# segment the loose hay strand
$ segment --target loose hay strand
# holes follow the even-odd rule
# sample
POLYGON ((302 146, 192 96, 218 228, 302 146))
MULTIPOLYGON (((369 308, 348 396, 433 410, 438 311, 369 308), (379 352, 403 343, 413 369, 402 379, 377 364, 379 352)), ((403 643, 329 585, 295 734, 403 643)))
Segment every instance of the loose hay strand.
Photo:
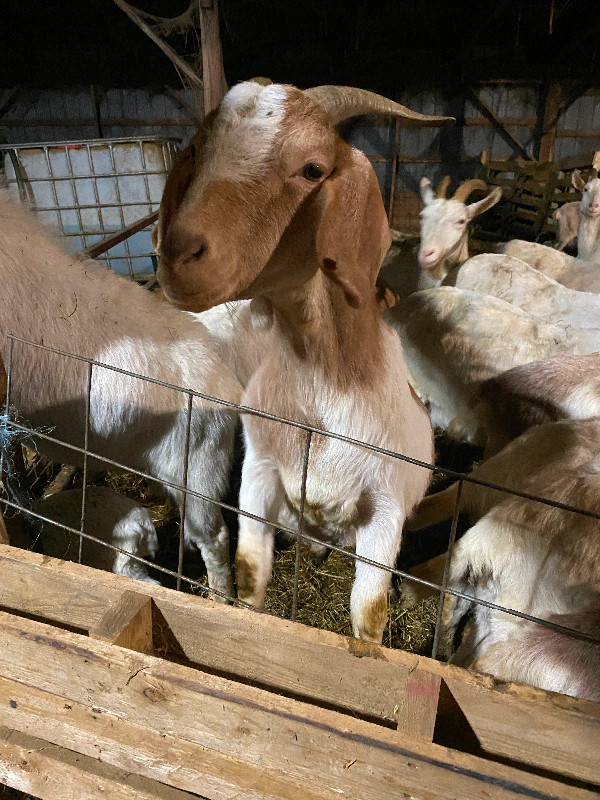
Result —
MULTIPOLYGON (((333 551, 325 563, 318 565, 304 552, 300 558, 297 621, 310 626, 332 631, 347 636, 353 636, 349 608, 351 591, 355 571, 353 558, 333 551)), ((390 603, 388 623, 384 635, 383 644, 388 647, 397 648, 420 654, 428 654, 432 643, 436 617, 436 598, 430 598, 407 610, 403 608, 396 602, 390 603)), ((292 605, 295 550, 291 549, 275 553, 272 579, 267 591, 264 610, 281 618, 290 618, 292 605)))

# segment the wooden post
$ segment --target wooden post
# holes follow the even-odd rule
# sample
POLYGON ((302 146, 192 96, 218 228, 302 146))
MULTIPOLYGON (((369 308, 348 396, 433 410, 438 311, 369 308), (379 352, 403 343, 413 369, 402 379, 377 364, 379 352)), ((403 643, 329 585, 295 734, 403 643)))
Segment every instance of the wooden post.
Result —
POLYGON ((90 93, 92 108, 92 112, 94 115, 97 137, 98 138, 104 138, 103 133, 100 111, 100 103, 95 85, 91 83, 90 88, 90 93))
POLYGON ((562 87, 560 83, 555 82, 548 86, 543 112, 543 118, 539 148, 538 160, 544 162, 548 162, 553 160, 558 121, 560 115, 563 96, 562 87))
POLYGON ((218 106, 227 89, 223 63, 221 42, 219 30, 218 7, 218 0, 199 0, 200 25, 201 29, 201 50, 202 54, 204 114, 208 113, 218 106))

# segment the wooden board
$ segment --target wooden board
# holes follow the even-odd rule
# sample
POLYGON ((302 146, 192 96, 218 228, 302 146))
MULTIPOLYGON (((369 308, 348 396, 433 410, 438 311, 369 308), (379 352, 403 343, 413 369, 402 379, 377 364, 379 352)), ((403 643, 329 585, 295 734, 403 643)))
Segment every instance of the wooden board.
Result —
POLYGON ((183 791, 200 791, 204 797, 217 800, 231 796, 234 790, 246 798, 328 800, 342 796, 373 800, 390 800, 406 793, 414 797, 459 798, 478 800, 521 798, 583 800, 597 796, 594 792, 418 739, 383 726, 190 668, 7 613, 0 613, 0 724, 89 757, 102 758, 102 763, 183 791))
POLYGON ((280 694, 313 706, 325 706, 348 718, 360 717, 387 727, 398 725, 406 730, 403 720, 406 684, 417 669, 440 677, 456 704, 450 718, 454 725, 452 742, 437 740, 473 752, 468 733, 476 738, 477 752, 599 784, 600 765, 588 756, 594 747, 600 752, 600 709, 597 705, 525 687, 496 683, 493 679, 400 651, 391 650, 264 615, 214 603, 192 596, 6 546, 0 546, 0 608, 97 636, 104 629, 106 639, 116 640, 120 623, 127 627, 132 616, 145 606, 139 598, 152 597, 154 623, 168 630, 171 642, 157 651, 197 668, 280 694))

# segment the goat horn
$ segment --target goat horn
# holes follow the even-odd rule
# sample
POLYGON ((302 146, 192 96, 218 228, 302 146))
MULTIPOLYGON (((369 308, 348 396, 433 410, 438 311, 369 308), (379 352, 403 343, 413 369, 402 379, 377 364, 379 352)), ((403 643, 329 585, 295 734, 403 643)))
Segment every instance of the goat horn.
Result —
POLYGON ((427 126, 444 125, 455 121, 454 117, 424 115, 413 111, 404 106, 372 92, 352 87, 329 85, 325 85, 304 90, 304 93, 321 106, 328 116, 332 124, 336 124, 349 117, 365 114, 377 114, 394 116, 404 120, 404 127, 413 126, 427 126))
POLYGON ((588 181, 595 179, 598 177, 598 171, 596 168, 592 168, 589 172, 588 179, 588 181))
POLYGON ((445 199, 447 191, 450 181, 450 175, 446 175, 442 180, 439 185, 435 196, 439 199, 445 199))
POLYGON ((476 190, 488 192, 489 188, 487 184, 483 180, 477 179, 470 179, 461 183, 456 190, 452 199, 458 201, 465 202, 471 193, 476 190))

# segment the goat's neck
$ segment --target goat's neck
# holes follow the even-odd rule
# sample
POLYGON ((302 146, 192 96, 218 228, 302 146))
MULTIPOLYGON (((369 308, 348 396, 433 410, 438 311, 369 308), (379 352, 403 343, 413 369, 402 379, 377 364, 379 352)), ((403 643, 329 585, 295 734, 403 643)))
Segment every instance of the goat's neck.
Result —
POLYGON ((600 215, 593 217, 582 213, 578 232, 578 258, 593 261, 600 261, 600 215))
POLYGON ((371 382, 374 373, 379 369, 382 352, 383 322, 373 294, 364 307, 358 309, 350 307, 340 288, 333 284, 320 272, 300 287, 271 295, 269 299, 273 306, 274 322, 283 340, 285 350, 289 357, 307 367, 313 374, 320 374, 341 390, 371 382))
POLYGON ((468 241, 467 234, 461 238, 457 244, 446 256, 444 260, 444 264, 447 272, 453 268, 462 266, 469 258, 468 241))

